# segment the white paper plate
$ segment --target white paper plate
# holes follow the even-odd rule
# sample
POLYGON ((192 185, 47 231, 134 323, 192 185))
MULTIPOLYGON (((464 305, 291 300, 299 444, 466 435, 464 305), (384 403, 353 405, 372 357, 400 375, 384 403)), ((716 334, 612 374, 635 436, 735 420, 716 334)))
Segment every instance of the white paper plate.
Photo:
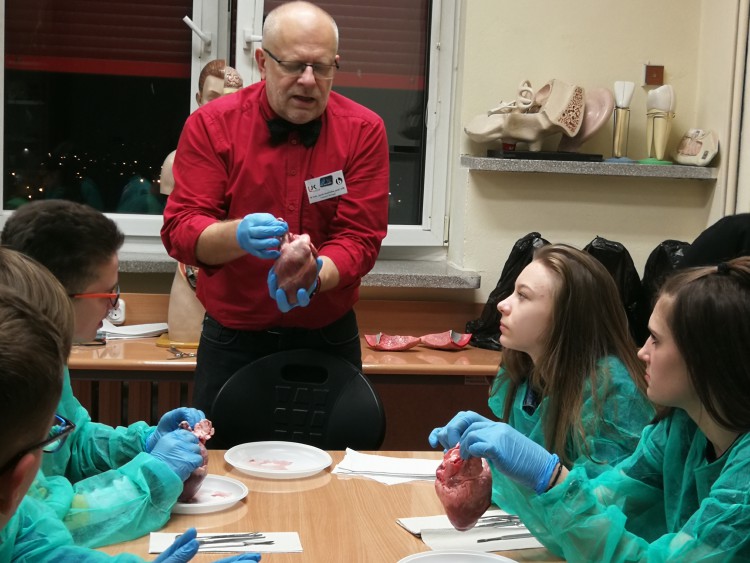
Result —
POLYGON ((402 559, 397 563, 409 563, 413 562, 426 563, 496 563, 500 562, 509 563, 515 563, 515 561, 506 557, 483 552, 446 550, 424 552, 412 555, 402 559))
POLYGON ((332 459, 328 453, 315 447, 300 443, 280 441, 267 441, 263 442, 254 442, 238 445, 228 450, 225 454, 225 461, 240 471, 253 476, 272 479, 289 479, 302 478, 314 475, 331 465, 332 459))
POLYGON ((188 503, 177 502, 172 509, 173 514, 200 514, 221 511, 229 508, 244 498, 248 493, 248 489, 243 483, 231 478, 209 474, 207 475, 195 497, 188 503))

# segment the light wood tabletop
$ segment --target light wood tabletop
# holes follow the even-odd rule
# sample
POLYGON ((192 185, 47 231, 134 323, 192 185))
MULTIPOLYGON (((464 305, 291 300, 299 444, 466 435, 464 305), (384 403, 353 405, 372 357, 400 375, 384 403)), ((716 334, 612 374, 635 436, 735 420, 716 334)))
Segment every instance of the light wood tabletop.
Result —
MULTIPOLYGON (((331 470, 343 458, 344 452, 329 452, 334 462, 328 469, 312 477, 290 480, 260 479, 240 472, 224 461, 224 450, 209 450, 209 474, 228 476, 242 482, 249 488, 249 494, 243 501, 225 511, 199 515, 174 515, 161 531, 179 533, 192 526, 205 533, 262 531, 267 532, 298 532, 303 549, 303 553, 269 553, 262 556, 264 563, 342 563, 379 562, 394 563, 409 555, 430 550, 424 543, 397 524, 398 518, 444 514, 431 482, 413 482, 390 486, 365 478, 344 478, 331 474, 331 470)), ((128 552, 152 560, 156 555, 148 555, 148 536, 136 540, 100 549, 109 554, 128 552)), ((561 561, 545 549, 497 552, 516 561, 561 561)), ((380 451, 378 455, 440 459, 439 452, 394 452, 380 451)), ((199 562, 213 561, 229 555, 198 554, 192 561, 199 562)))

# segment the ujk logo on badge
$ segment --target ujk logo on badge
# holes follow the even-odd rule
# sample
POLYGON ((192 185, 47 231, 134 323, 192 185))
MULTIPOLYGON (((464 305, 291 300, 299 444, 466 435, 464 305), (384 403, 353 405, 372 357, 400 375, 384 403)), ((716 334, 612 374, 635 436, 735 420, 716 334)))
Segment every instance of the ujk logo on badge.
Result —
POLYGON ((328 199, 346 194, 347 192, 346 184, 342 169, 328 174, 307 180, 305 182, 308 199, 311 204, 328 199))

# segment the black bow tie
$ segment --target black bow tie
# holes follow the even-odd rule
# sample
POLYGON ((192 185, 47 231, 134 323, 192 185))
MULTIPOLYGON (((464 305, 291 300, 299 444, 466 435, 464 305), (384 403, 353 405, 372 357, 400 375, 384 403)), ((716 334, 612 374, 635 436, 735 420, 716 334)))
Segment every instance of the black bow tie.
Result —
POLYGON ((306 147, 311 147, 316 143, 321 129, 321 120, 317 119, 304 124, 295 124, 281 118, 267 120, 272 145, 277 145, 287 140, 288 136, 291 131, 298 131, 302 144, 306 147))

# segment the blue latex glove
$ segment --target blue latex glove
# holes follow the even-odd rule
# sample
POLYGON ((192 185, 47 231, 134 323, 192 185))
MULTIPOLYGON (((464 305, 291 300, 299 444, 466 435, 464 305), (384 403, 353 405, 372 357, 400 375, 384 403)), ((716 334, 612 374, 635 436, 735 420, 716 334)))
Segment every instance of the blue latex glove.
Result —
POLYGON ((225 558, 215 561, 215 563, 222 563, 241 562, 248 561, 257 562, 261 560, 261 553, 244 553, 242 554, 233 556, 225 558))
POLYGON ((441 445, 446 450, 452 448, 458 444, 460 439, 468 427, 475 422, 491 422, 489 419, 472 411, 461 411, 450 420, 446 426, 433 429, 428 438, 431 447, 435 448, 441 445))
MULTIPOLYGON (((297 291, 297 302, 294 304, 289 304, 287 299, 286 292, 282 289, 278 288, 278 283, 276 274, 273 266, 269 271, 267 282, 271 298, 276 300, 279 310, 284 313, 288 312, 292 309, 299 306, 303 307, 307 307, 310 302, 311 296, 316 289, 320 278, 316 276, 316 280, 309 289, 301 288, 297 291)), ((317 273, 319 274, 323 264, 322 258, 316 258, 317 273)))
POLYGON ((170 411, 164 414, 159 421, 158 425, 146 440, 145 447, 145 451, 150 453, 159 439, 168 433, 178 429, 181 422, 187 421, 192 429, 197 423, 205 418, 205 414, 201 411, 193 408, 182 407, 170 411))
POLYGON ((197 554, 200 545, 195 540, 197 533, 195 528, 190 528, 183 534, 177 537, 171 546, 154 559, 153 563, 185 563, 191 560, 197 554))
POLYGON ((238 225, 236 233, 237 242, 242 249, 256 257, 264 259, 277 259, 281 253, 277 250, 280 245, 280 237, 287 233, 288 229, 287 223, 268 213, 253 213, 245 216, 238 225))
POLYGON ((484 457, 498 470, 509 477, 541 494, 547 490, 553 472, 559 462, 558 456, 549 452, 507 424, 500 422, 477 422, 467 428, 460 440, 461 457, 484 457))
POLYGON ((199 439, 191 432, 183 429, 178 429, 163 436, 156 444, 150 454, 167 464, 180 478, 183 482, 196 469, 202 466, 203 459, 200 453, 199 439))

